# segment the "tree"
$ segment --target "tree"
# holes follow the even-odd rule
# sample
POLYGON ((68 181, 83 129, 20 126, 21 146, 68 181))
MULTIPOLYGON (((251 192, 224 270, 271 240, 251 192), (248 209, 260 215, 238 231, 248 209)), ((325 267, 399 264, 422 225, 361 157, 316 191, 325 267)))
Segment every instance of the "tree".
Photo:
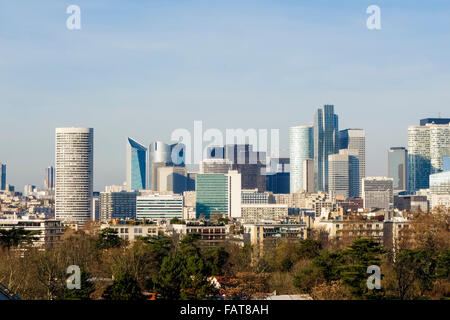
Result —
POLYGON ((94 283, 90 280, 91 275, 83 270, 81 270, 81 276, 80 274, 81 280, 81 288, 79 289, 71 289, 65 288, 64 293, 63 299, 66 300, 90 300, 90 295, 95 291, 95 287, 94 283))
POLYGON ((108 300, 143 300, 144 296, 141 293, 141 289, 137 280, 128 273, 124 272, 117 276, 114 280, 113 284, 106 288, 105 292, 103 294, 103 299, 108 300))
POLYGON ((297 260, 307 258, 305 259, 310 259, 314 258, 319 255, 322 249, 322 245, 320 241, 318 240, 306 239, 300 241, 297 248, 295 253, 297 257, 296 258, 297 260))
POLYGON ((11 230, 0 229, 0 245, 8 249, 12 247, 17 247, 22 244, 30 244, 32 241, 37 240, 36 234, 37 236, 40 232, 38 231, 30 231, 23 228, 17 228, 13 227, 11 230))
POLYGON ((170 220, 170 224, 186 224, 185 221, 176 217, 175 217, 170 220))
POLYGON ((192 233, 187 235, 180 241, 178 250, 173 252, 163 259, 159 273, 153 280, 155 290, 160 294, 161 298, 171 300, 177 300, 179 299, 188 300, 195 299, 193 300, 203 299, 213 293, 213 287, 208 279, 210 275, 207 267, 203 259, 200 254, 200 250, 195 245, 196 241, 200 238, 200 234, 192 233))
POLYGON ((123 241, 118 235, 117 231, 111 228, 104 228, 100 233, 97 240, 97 246, 101 249, 107 249, 120 247, 123 243, 123 241))
POLYGON ((348 250, 344 250, 342 253, 347 263, 338 269, 340 269, 340 278, 343 282, 345 284, 349 286, 352 293, 358 297, 369 296, 374 297, 373 293, 376 293, 373 290, 369 291, 366 284, 368 275, 367 272, 367 268, 372 265, 380 266, 381 262, 381 256, 386 252, 381 245, 370 239, 361 238, 363 239, 357 239, 353 241, 348 250))
POLYGON ((226 263, 229 257, 228 252, 222 247, 216 247, 210 248, 205 250, 202 255, 205 262, 207 271, 210 275, 219 276, 224 274, 224 270, 223 267, 226 263))

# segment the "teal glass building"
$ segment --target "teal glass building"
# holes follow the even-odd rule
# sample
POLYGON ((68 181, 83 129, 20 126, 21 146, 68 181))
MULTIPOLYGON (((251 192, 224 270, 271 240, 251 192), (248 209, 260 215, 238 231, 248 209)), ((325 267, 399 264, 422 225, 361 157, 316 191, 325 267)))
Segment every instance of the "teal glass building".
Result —
POLYGON ((127 138, 127 171, 126 173, 127 189, 131 191, 137 191, 146 189, 146 173, 147 153, 147 149, 141 144, 130 138, 127 138))
POLYGON ((339 151, 339 140, 338 117, 334 112, 334 105, 325 105, 318 109, 315 115, 314 124, 314 180, 315 190, 328 191, 328 156, 332 154, 337 154, 339 151))
POLYGON ((196 178, 196 215, 198 219, 201 215, 205 218, 209 219, 211 215, 226 215, 228 212, 228 176, 221 174, 198 174, 196 178))

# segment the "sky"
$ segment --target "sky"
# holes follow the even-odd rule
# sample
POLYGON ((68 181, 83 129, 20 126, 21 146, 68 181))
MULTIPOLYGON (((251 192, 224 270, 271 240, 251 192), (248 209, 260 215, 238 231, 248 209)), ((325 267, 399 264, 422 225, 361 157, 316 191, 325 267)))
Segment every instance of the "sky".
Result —
POLYGON ((54 164, 54 132, 56 127, 74 126, 93 127, 95 137, 94 166, 95 190, 102 191, 105 185, 122 184, 125 179, 125 146, 127 137, 132 137, 146 145, 157 140, 169 142, 172 131, 183 127, 193 132, 194 120, 203 121, 203 129, 280 129, 281 155, 288 155, 288 127, 312 123, 315 110, 325 104, 334 104, 341 128, 362 128, 366 130, 366 171, 369 176, 387 176, 387 150, 392 146, 407 146, 407 125, 417 125, 422 117, 450 116, 450 2, 446 0, 417 1, 413 0, 328 0, 230 0, 226 1, 134 0, 0 0, 0 163, 6 163, 8 183, 21 190, 26 183, 42 187, 45 168, 54 164), (68 30, 66 8, 73 3, 81 8, 81 30, 68 30), (377 4, 381 10, 381 30, 368 30, 366 8, 377 4))

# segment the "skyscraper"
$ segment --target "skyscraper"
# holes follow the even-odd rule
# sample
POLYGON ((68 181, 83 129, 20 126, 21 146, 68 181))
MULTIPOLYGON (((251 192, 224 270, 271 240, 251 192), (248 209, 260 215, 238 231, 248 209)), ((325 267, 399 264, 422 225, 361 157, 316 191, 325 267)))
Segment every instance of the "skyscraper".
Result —
POLYGON ((219 215, 231 217, 240 217, 241 213, 241 174, 234 170, 228 172, 228 174, 198 174, 196 178, 196 215, 198 219, 201 216, 209 218, 213 215, 219 215))
POLYGON ((389 149, 388 156, 388 177, 393 178, 393 183, 394 191, 403 191, 407 189, 407 165, 408 153, 406 148, 402 147, 393 147, 389 149))
POLYGON ((5 190, 6 188, 6 164, 1 164, 0 162, 0 190, 5 190))
POLYGON ((55 159, 55 185, 56 189, 55 196, 55 214, 56 218, 64 221, 76 223, 80 225, 91 218, 93 190, 93 128, 75 128, 56 128, 55 159))
POLYGON ((345 154, 333 154, 328 156, 328 172, 329 176, 328 181, 329 185, 328 190, 332 199, 334 199, 338 196, 342 196, 344 200, 349 197, 349 156, 345 154))
POLYGON ((53 190, 54 188, 54 170, 53 166, 51 166, 45 169, 44 183, 44 187, 49 190, 53 190))
POLYGON ((303 180, 304 174, 305 174, 303 169, 305 160, 314 158, 314 129, 313 125, 304 125, 302 126, 289 127, 290 164, 290 192, 294 193, 300 190, 306 190, 307 186, 304 185, 303 180))
POLYGON ((365 136, 365 130, 361 129, 347 129, 339 131, 339 149, 344 149, 353 150, 357 151, 358 165, 359 169, 358 190, 361 190, 361 180, 365 177, 366 173, 366 164, 365 157, 366 159, 365 136))
POLYGON ((151 190, 156 191, 157 189, 157 169, 162 166, 164 166, 171 163, 171 147, 167 144, 160 141, 156 141, 151 144, 149 148, 148 173, 148 185, 151 190))
POLYGON ((314 158, 315 190, 328 191, 328 155, 338 153, 339 148, 338 139, 338 117, 334 112, 334 105, 325 105, 316 111, 314 122, 314 158))
POLYGON ((147 154, 147 150, 144 146, 133 139, 128 137, 126 148, 126 177, 127 189, 130 191, 137 191, 141 190, 146 189, 146 174, 147 154))
POLYGON ((421 126, 408 126, 408 189, 412 192, 422 189, 427 189, 429 186, 429 178, 430 174, 441 172, 443 169, 443 158, 450 155, 450 124, 428 124, 421 126))
POLYGON ((342 149, 338 154, 329 155, 329 159, 328 163, 329 169, 329 192, 332 198, 336 198, 336 196, 341 196, 345 199, 349 197, 355 198, 359 196, 359 162, 357 150, 342 149))

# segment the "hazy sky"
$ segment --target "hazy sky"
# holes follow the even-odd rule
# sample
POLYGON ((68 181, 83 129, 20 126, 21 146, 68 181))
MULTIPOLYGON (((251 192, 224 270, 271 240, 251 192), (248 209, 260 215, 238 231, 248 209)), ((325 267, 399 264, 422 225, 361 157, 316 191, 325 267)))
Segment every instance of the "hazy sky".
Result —
POLYGON ((419 118, 441 115, 450 117, 450 2, 446 0, 395 0, 328 0, 181 1, 173 0, 40 0, 0 0, 0 162, 8 164, 8 182, 21 190, 24 184, 42 185, 44 168, 54 163, 54 128, 62 126, 87 126, 95 129, 95 190, 103 190, 103 185, 120 184, 125 180, 125 142, 128 135, 146 144, 156 140, 169 141, 171 132, 179 127, 193 130, 193 120, 203 120, 205 128, 280 128, 283 153, 287 151, 289 126, 312 123, 315 108, 325 104, 334 104, 342 128, 357 127, 366 129, 367 175, 387 175, 387 148, 407 145, 407 125, 419 124, 419 118), (81 7, 81 30, 71 31, 66 28, 67 8, 71 3, 81 7), (374 4, 381 7, 381 30, 368 30, 366 8, 374 4))

